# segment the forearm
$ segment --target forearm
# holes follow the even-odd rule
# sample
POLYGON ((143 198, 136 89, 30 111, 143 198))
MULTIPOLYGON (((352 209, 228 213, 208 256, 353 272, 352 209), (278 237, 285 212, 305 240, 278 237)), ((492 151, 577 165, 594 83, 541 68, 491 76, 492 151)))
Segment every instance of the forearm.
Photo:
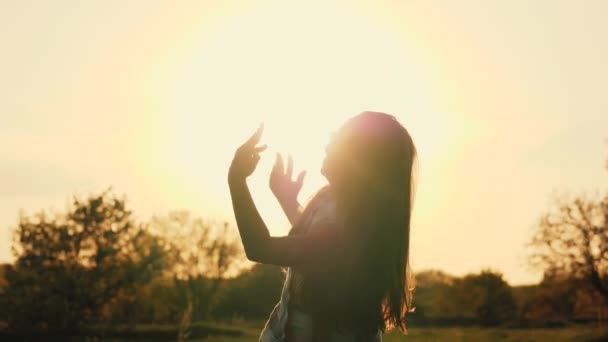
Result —
POLYGON ((279 200, 279 204, 280 204, 283 210, 292 226, 296 224, 300 217, 302 213, 302 208, 299 202, 295 198, 292 200, 279 200))
POLYGON ((329 235, 334 230, 329 228, 317 229, 317 234, 311 233, 302 235, 271 237, 265 224, 256 208, 245 180, 229 181, 230 189, 235 217, 244 248, 248 259, 252 261, 289 267, 298 267, 303 270, 307 270, 317 267, 327 260, 329 254, 333 249, 331 244, 334 239, 329 235))
POLYGON ((249 259, 257 259, 260 252, 265 249, 267 244, 270 239, 270 235, 268 230, 255 205, 245 179, 230 180, 229 184, 234 214, 241 238, 246 254, 249 259))

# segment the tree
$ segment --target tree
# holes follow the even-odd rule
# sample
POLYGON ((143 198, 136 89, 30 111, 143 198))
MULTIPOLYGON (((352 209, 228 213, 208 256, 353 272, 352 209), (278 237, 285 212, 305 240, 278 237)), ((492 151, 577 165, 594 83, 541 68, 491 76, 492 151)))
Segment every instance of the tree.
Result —
POLYGON ((415 324, 424 325, 464 325, 479 324, 488 326, 501 324, 515 319, 517 315, 517 305, 511 288, 503 279, 501 273, 485 270, 478 274, 470 274, 461 278, 452 276, 443 272, 435 270, 428 270, 417 273, 416 278, 415 311, 410 320, 415 324))
POLYGON ((227 222, 219 223, 194 217, 188 211, 174 211, 165 216, 157 216, 152 219, 150 225, 152 231, 166 239, 170 244, 171 267, 169 273, 174 278, 176 302, 186 318, 196 320, 207 318, 213 300, 224 278, 229 275, 236 275, 244 264, 243 251, 236 237, 230 234, 231 230, 227 222))
POLYGON ((463 317, 463 311, 458 302, 455 300, 453 286, 456 278, 439 270, 427 270, 416 273, 414 304, 415 310, 410 320, 422 324, 427 324, 431 321, 444 320, 451 320, 463 317))
POLYGON ((515 318, 517 313, 517 306, 510 287, 502 278, 502 274, 488 270, 484 270, 479 274, 468 275, 461 279, 455 281, 453 286, 456 293, 456 298, 461 301, 460 305, 463 310, 470 310, 477 319, 480 324, 488 326, 500 324, 506 322, 515 318))
POLYGON ((83 324, 100 318, 104 306, 121 293, 133 294, 138 285, 148 282, 157 273, 164 268, 165 252, 162 241, 147 232, 145 226, 135 222, 130 211, 126 207, 125 199, 116 197, 108 190, 98 195, 93 195, 84 200, 75 198, 67 213, 52 216, 43 211, 31 217, 22 214, 15 232, 13 250, 16 260, 14 267, 8 270, 6 277, 9 284, 6 295, 11 309, 10 324, 13 329, 37 327, 47 330, 75 331, 83 324))
POLYGON ((600 197, 590 197, 580 195, 571 200, 564 198, 556 199, 556 207, 542 216, 530 244, 534 251, 530 258, 530 262, 533 266, 544 270, 545 281, 566 279, 577 280, 584 280, 608 301, 608 196, 600 197))
POLYGON ((218 295, 218 299, 213 308, 214 317, 226 319, 241 318, 255 320, 266 319, 276 304, 280 295, 285 277, 285 272, 279 267, 272 265, 256 264, 250 269, 243 272, 237 277, 228 280, 222 290, 218 295))

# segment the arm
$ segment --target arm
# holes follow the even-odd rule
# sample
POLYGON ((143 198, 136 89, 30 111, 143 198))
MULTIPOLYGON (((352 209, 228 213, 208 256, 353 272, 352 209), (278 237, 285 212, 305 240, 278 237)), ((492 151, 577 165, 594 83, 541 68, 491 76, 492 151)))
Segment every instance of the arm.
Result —
POLYGON ((316 229, 319 233, 302 236, 294 236, 272 237, 269 232, 254 203, 246 181, 242 179, 229 181, 230 190, 235 217, 247 258, 252 261, 283 266, 293 266, 305 269, 317 265, 329 249, 331 244, 331 238, 328 233, 333 229, 316 229))
POLYGON ((270 188, 277 199, 288 219, 291 224, 295 225, 302 213, 303 209, 297 199, 297 197, 302 187, 304 178, 306 171, 301 171, 298 175, 297 179, 292 180, 293 166, 293 160, 290 154, 288 157, 286 171, 284 168, 282 155, 277 152, 276 160, 271 172, 269 182, 270 188))
POLYGON ((279 200, 279 204, 280 204, 291 225, 295 225, 299 219, 303 211, 304 210, 296 198, 292 200, 279 200))
MULTIPOLYGON (((247 177, 251 175, 255 169, 260 158, 259 153, 264 150, 265 146, 256 147, 261 135, 263 127, 261 125, 257 132, 237 149, 229 170, 228 179, 234 214, 245 251, 248 259, 259 262, 279 265, 304 267, 318 264, 319 258, 325 255, 330 239, 322 234, 306 234, 306 236, 295 236, 271 237, 267 228, 256 207, 246 182, 247 177)), ((322 231, 330 231, 329 228, 322 231)))
POLYGON ((270 239, 270 234, 254 203, 245 179, 238 179, 234 180, 229 180, 229 185, 233 209, 236 221, 247 258, 253 261, 259 261, 259 256, 267 246, 270 239))

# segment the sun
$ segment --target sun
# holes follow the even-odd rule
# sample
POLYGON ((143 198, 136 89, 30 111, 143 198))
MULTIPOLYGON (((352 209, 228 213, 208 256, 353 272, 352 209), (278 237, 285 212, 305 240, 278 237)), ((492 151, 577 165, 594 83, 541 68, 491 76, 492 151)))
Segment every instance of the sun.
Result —
POLYGON ((231 216, 229 199, 225 182, 227 169, 235 148, 253 132, 261 121, 266 125, 262 142, 269 146, 250 181, 260 212, 275 224, 275 233, 284 232, 288 227, 279 207, 268 189, 268 176, 277 152, 293 155, 296 171, 307 169, 305 184, 300 197, 302 202, 326 181, 319 172, 331 131, 337 130, 344 120, 365 110, 380 111, 396 115, 415 138, 422 158, 434 152, 446 134, 433 123, 438 120, 449 121, 434 108, 433 90, 424 75, 425 67, 402 35, 387 28, 365 14, 365 8, 354 7, 347 11, 342 8, 310 3, 296 5, 273 2, 231 14, 212 27, 205 26, 204 31, 193 34, 176 58, 168 63, 166 76, 163 81, 165 129, 168 133, 164 152, 174 190, 180 188, 184 200, 231 216))

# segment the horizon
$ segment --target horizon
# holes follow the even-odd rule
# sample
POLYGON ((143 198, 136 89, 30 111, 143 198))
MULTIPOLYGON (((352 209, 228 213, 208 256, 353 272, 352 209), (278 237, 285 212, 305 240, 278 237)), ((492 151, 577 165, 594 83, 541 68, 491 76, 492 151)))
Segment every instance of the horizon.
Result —
POLYGON ((512 286, 537 283, 543 273, 528 269, 525 247, 540 216, 552 207, 553 195, 607 190, 608 133, 608 99, 603 92, 608 75, 607 2, 568 3, 547 1, 507 3, 467 1, 456 4, 371 2, 324 4, 316 1, 290 6, 278 1, 251 4, 185 2, 178 6, 156 0, 143 3, 94 1, 67 5, 25 1, 1 5, 0 20, 3 49, 0 113, 0 207, 0 263, 10 262, 11 228, 17 225, 19 211, 64 210, 73 195, 88 195, 111 186, 118 195, 125 194, 136 217, 142 220, 173 210, 187 210, 197 215, 233 221, 226 176, 234 150, 262 121, 266 124, 262 142, 270 145, 249 183, 259 209, 273 235, 284 235, 290 226, 267 186, 275 151, 294 156, 294 172, 308 170, 299 199, 301 204, 326 182, 319 172, 329 136, 345 119, 368 109, 394 114, 412 135, 419 152, 419 166, 411 235, 411 256, 414 272, 433 268, 458 277, 487 268, 500 271, 512 286))

